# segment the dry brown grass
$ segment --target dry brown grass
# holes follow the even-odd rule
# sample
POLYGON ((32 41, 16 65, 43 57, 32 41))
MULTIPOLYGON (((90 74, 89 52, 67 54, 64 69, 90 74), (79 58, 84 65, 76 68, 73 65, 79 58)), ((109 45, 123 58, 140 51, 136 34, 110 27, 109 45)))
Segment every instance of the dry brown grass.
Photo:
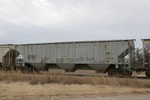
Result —
POLYGON ((130 94, 137 94, 150 93, 150 80, 146 79, 140 79, 120 78, 114 78, 95 76, 81 76, 83 77, 78 76, 62 75, 57 73, 57 75, 53 73, 37 74, 25 74, 13 72, 9 72, 5 73, 4 72, 0 72, 0 100, 20 100, 20 99, 24 100, 28 99, 37 100, 37 99, 44 100, 52 100, 56 97, 60 97, 60 98, 68 96, 76 96, 95 95, 100 95, 104 96, 111 95, 130 94))
POLYGON ((25 74, 13 72, 2 73, 1 71, 0 76, 0 81, 3 81, 11 83, 12 82, 20 82, 20 81, 24 82, 28 82, 33 85, 40 84, 50 84, 54 83, 59 84, 69 84, 67 85, 74 84, 84 84, 97 85, 101 85, 118 86, 125 86, 129 87, 146 88, 150 88, 150 80, 148 79, 139 79, 133 78, 135 79, 127 78, 112 78, 108 77, 92 76, 81 76, 83 77, 77 76, 64 75, 58 74, 56 74, 58 75, 49 73, 41 74, 25 74))
POLYGON ((139 88, 135 88, 115 86, 94 85, 84 84, 80 85, 76 84, 69 85, 55 84, 48 84, 42 85, 40 84, 36 85, 32 85, 25 82, 21 82, 11 83, 7 84, 3 82, 0 82, 0 98, 1 100, 4 99, 8 100, 12 99, 17 100, 18 97, 18 100, 22 99, 23 100, 29 99, 36 100, 38 99, 43 100, 49 100, 52 98, 56 97, 63 98, 67 96, 75 96, 75 97, 79 96, 96 95, 102 96, 115 95, 132 94, 137 94, 150 93, 150 90, 148 89, 139 88), (41 99, 42 98, 44 99, 41 99))

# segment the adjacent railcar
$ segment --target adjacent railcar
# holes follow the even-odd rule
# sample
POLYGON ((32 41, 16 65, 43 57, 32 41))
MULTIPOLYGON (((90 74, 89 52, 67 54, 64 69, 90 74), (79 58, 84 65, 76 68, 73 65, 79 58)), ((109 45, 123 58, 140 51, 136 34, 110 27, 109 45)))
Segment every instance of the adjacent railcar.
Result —
POLYGON ((150 77, 150 39, 142 39, 143 43, 143 52, 144 50, 143 54, 144 52, 143 57, 143 69, 145 69, 146 76, 149 77, 150 77))
POLYGON ((136 41, 132 39, 130 40, 118 40, 98 41, 89 41, 73 42, 69 42, 49 43, 29 44, 23 44, 16 46, 16 51, 18 51, 23 58, 23 62, 25 63, 25 67, 28 69, 37 70, 47 70, 53 68, 61 68, 65 70, 66 71, 70 71, 72 72, 78 69, 90 69, 95 70, 98 72, 104 72, 104 73, 108 72, 109 75, 120 74, 126 74, 131 75, 131 71, 129 71, 134 65, 134 55, 134 41, 136 41))
POLYGON ((16 64, 16 57, 17 57, 19 53, 15 50, 15 45, 11 44, 3 44, 5 45, 0 45, 0 69, 8 70, 13 69, 15 68, 16 64))

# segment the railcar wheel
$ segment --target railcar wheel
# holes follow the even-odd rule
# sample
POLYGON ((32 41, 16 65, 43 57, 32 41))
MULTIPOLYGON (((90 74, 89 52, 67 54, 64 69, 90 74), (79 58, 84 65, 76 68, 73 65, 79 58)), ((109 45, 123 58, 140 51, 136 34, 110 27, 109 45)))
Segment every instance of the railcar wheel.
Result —
POLYGON ((118 70, 113 69, 109 69, 108 71, 108 75, 111 77, 118 77, 119 75, 118 70))
POLYGON ((142 71, 140 70, 136 70, 136 73, 140 75, 142 71))
POLYGON ((132 71, 130 71, 125 69, 120 72, 122 72, 122 76, 125 77, 131 77, 132 75, 132 71))
POLYGON ((108 76, 113 76, 113 71, 114 70, 110 69, 108 71, 108 76))
POLYGON ((133 73, 131 72, 133 71, 129 71, 129 75, 128 73, 129 77, 131 77, 133 73))

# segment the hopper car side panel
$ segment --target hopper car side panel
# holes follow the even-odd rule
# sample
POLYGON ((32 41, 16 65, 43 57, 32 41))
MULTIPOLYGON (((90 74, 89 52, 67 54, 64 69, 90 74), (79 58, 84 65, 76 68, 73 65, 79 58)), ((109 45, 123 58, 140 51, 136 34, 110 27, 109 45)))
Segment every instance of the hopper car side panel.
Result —
MULTIPOLYGON (((36 63, 65 63, 88 64, 100 64, 104 63, 113 64, 117 64, 118 62, 118 58, 116 57, 120 56, 121 58, 121 54, 125 52, 124 51, 128 49, 128 43, 86 43, 82 44, 65 44, 45 45, 35 45, 23 46, 17 47, 17 49, 24 57, 26 62, 31 63, 29 62, 36 63)), ((123 62, 122 58, 120 62, 120 63, 123 62)))
POLYGON ((134 44, 134 40, 128 40, 124 41, 122 40, 120 41, 97 41, 77 42, 70 42, 58 43, 38 44, 28 44, 20 45, 16 47, 18 52, 24 57, 24 62, 27 63, 28 63, 35 67, 39 67, 38 68, 46 66, 47 64, 52 65, 52 64, 64 69, 73 69, 74 67, 79 68, 83 66, 86 66, 92 68, 90 69, 101 70, 102 66, 103 68, 103 73, 109 66, 110 65, 115 65, 115 66, 121 63, 122 64, 126 64, 130 65, 129 61, 127 64, 124 60, 124 57, 130 53, 132 53, 129 44, 133 45, 134 44), (77 66, 75 65, 83 65, 81 66, 77 66))

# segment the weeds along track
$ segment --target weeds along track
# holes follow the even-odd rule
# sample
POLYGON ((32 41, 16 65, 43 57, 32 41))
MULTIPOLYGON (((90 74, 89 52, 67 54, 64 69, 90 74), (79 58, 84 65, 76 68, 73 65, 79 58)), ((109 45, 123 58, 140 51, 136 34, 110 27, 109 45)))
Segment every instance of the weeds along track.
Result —
POLYGON ((0 81, 3 81, 8 83, 15 82, 27 82, 33 85, 40 84, 51 84, 55 83, 60 84, 83 84, 98 85, 102 85, 119 86, 137 87, 140 88, 150 88, 150 81, 149 79, 133 78, 121 78, 111 77, 107 77, 104 75, 91 75, 93 76, 88 75, 87 77, 87 75, 83 76, 85 75, 80 76, 72 74, 70 75, 69 73, 65 74, 58 73, 54 74, 55 73, 50 73, 32 74, 24 74, 17 72, 9 72, 3 73, 5 72, 0 72, 0 81))
MULTIPOLYGON (((39 74, 44 74, 48 73, 52 75, 62 75, 66 76, 64 75, 69 76, 73 76, 88 77, 102 77, 111 78, 111 77, 107 75, 108 74, 98 73, 94 72, 96 71, 86 71, 76 72, 78 73, 74 72, 61 72, 57 71, 55 72, 51 71, 53 72, 42 72, 39 74)), ((136 73, 132 73, 134 74, 130 77, 123 77, 121 76, 115 78, 123 78, 138 79, 148 79, 145 75, 145 73, 139 74, 135 72, 136 73)), ((113 78, 115 77, 112 77, 112 79, 113 78)))

